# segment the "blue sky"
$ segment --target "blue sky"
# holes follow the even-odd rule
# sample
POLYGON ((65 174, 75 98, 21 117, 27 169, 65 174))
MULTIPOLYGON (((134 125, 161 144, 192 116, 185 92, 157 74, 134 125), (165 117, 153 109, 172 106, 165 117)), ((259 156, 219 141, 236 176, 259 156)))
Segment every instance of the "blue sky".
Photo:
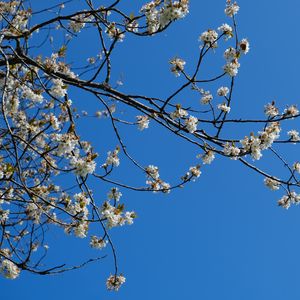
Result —
MULTIPOLYGON (((203 168, 201 177, 194 183, 165 195, 122 191, 126 207, 137 212, 138 217, 134 225, 111 230, 118 255, 120 271, 126 276, 126 284, 116 293, 105 291, 105 280, 113 269, 110 251, 102 252, 109 257, 82 269, 57 276, 42 277, 23 272, 18 280, 10 281, 0 278, 0 286, 3 299, 17 300, 58 299, 126 299, 161 300, 202 299, 209 300, 226 299, 231 300, 300 299, 300 264, 298 257, 300 242, 298 231, 300 224, 299 207, 293 207, 286 211, 278 207, 276 201, 282 196, 282 192, 272 192, 264 187, 262 178, 236 161, 217 158, 211 166, 203 168)), ((240 36, 249 38, 251 50, 241 61, 241 67, 237 79, 231 116, 252 117, 263 116, 263 105, 275 99, 282 110, 286 105, 299 103, 299 62, 300 44, 297 33, 300 8, 297 0, 256 2, 243 0, 239 2, 241 9, 237 17, 240 36)), ((120 89, 125 92, 147 94, 151 96, 166 96, 178 86, 181 79, 176 79, 169 71, 168 60, 177 55, 187 60, 187 70, 195 62, 199 44, 197 40, 200 33, 209 28, 215 28, 229 21, 223 13, 225 4, 224 0, 206 1, 191 0, 190 13, 185 19, 177 22, 161 35, 148 38, 139 38, 127 36, 113 57, 114 79, 123 78, 124 86, 120 89)), ((162 179, 172 181, 184 174, 188 167, 196 163, 197 149, 151 123, 148 131, 140 132, 132 128, 120 127, 130 152, 144 165, 152 164, 160 166, 162 179)), ((74 260, 79 262, 90 256, 97 256, 98 252, 89 249, 87 241, 74 238, 67 238, 58 230, 49 233, 50 259, 61 262, 74 260)), ((94 144, 99 153, 103 156, 118 143, 113 139, 109 121, 89 119, 81 122, 82 134, 94 144)), ((143 182, 143 175, 131 170, 129 163, 122 161, 117 173, 119 179, 131 182, 143 182)), ((73 92, 72 99, 80 108, 92 112, 98 104, 92 99, 73 92)), ((204 67, 204 72, 218 73, 222 64, 222 52, 217 50, 204 67)), ((83 41, 88 46, 75 46, 74 58, 92 51, 96 46, 90 36, 86 36, 83 41)), ((102 202, 109 188, 98 182, 94 189, 102 202)), ((297 146, 284 148, 284 152, 290 157, 297 157, 297 146)), ((243 136, 244 132, 242 128, 228 128, 228 134, 243 136)), ((272 163, 267 154, 261 165, 267 166, 272 163)), ((293 125, 288 122, 288 127, 297 129, 300 121, 296 120, 293 125)), ((137 8, 145 2, 136 0, 137 8)), ((271 166, 280 175, 277 165, 271 166)))

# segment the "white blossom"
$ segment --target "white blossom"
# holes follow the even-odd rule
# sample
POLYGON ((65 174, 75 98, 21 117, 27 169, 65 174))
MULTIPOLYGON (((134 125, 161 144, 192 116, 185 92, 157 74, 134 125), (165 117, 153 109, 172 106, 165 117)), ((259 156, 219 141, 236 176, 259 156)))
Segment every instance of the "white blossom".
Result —
POLYGON ((260 147, 261 147, 262 150, 269 148, 273 143, 276 139, 278 139, 280 135, 279 135, 281 130, 279 122, 273 122, 268 126, 266 127, 264 131, 258 133, 261 135, 259 136, 261 143, 260 147))
POLYGON ((61 123, 60 123, 58 119, 55 115, 51 113, 51 114, 46 117, 47 120, 48 118, 51 125, 54 130, 59 130, 60 128, 61 123))
POLYGON ((5 210, 1 209, 1 206, 0 208, 0 224, 2 224, 6 222, 9 218, 9 216, 10 210, 5 210))
POLYGON ((44 98, 43 98, 42 94, 32 90, 32 89, 25 85, 22 86, 23 94, 22 92, 22 97, 30 100, 37 103, 41 103, 42 102, 44 98))
POLYGON ((229 144, 227 141, 224 146, 224 147, 223 151, 225 155, 229 156, 233 159, 237 159, 239 154, 240 154, 240 149, 232 144, 229 144))
POLYGON ((162 29, 168 25, 172 21, 185 17, 188 12, 188 8, 189 0, 173 1, 164 1, 163 7, 159 8, 161 1, 154 0, 146 4, 141 8, 141 12, 145 14, 146 17, 147 27, 150 34, 154 33, 160 29, 162 29))
POLYGON ((286 209, 288 209, 289 208, 291 204, 290 197, 289 197, 286 195, 285 195, 279 200, 278 201, 278 205, 286 209))
POLYGON ((275 179, 270 178, 266 177, 264 180, 265 185, 272 190, 278 190, 280 187, 280 182, 279 182, 275 179))
POLYGON ((201 34, 199 38, 199 41, 201 41, 205 44, 209 44, 207 45, 213 48, 216 48, 217 46, 217 42, 216 42, 218 37, 218 33, 214 30, 209 29, 201 34))
POLYGON ((7 259, 3 259, 3 260, 0 267, 0 273, 6 278, 11 279, 15 279, 19 276, 20 272, 20 270, 17 266, 16 264, 15 264, 11 261, 7 259))
POLYGON ((163 193, 170 193, 171 190, 170 189, 171 185, 170 187, 170 184, 162 181, 160 184, 160 186, 162 190, 163 193))
POLYGON ((67 88, 63 81, 60 79, 52 79, 53 85, 50 90, 51 95, 52 95, 57 98, 60 98, 65 96, 67 92, 67 88))
POLYGON ((159 21, 160 17, 159 10, 155 7, 157 6, 154 1, 151 1, 143 6, 140 11, 145 14, 146 18, 147 26, 147 28, 150 34, 154 33, 159 30, 160 26, 160 22, 159 21))
POLYGON ((226 15, 230 17, 233 17, 238 12, 240 7, 238 6, 236 2, 232 3, 230 3, 230 1, 226 4, 225 13, 226 15))
POLYGON ((198 166, 193 166, 189 168, 189 172, 190 172, 192 176, 197 178, 200 177, 200 176, 202 172, 200 170, 200 165, 196 165, 198 166))
POLYGON ((182 109, 180 105, 178 105, 180 104, 176 105, 176 110, 171 113, 170 116, 173 120, 183 118, 188 116, 188 114, 186 110, 182 109))
POLYGON ((202 96, 200 102, 203 104, 209 104, 213 98, 213 97, 209 92, 205 92, 202 96))
POLYGON ((214 152, 210 150, 208 151, 203 155, 202 155, 201 159, 202 157, 203 164, 211 164, 212 162, 215 158, 214 152))
POLYGON ((254 160, 259 160, 262 156, 262 150, 264 150, 268 148, 272 145, 275 140, 279 138, 280 129, 279 124, 278 122, 273 122, 268 126, 266 127, 264 131, 259 132, 259 136, 255 137, 252 133, 249 138, 247 135, 243 140, 239 141, 242 145, 245 152, 250 152, 251 155, 254 160))
POLYGON ((52 135, 52 138, 57 141, 58 141, 58 146, 56 151, 58 156, 62 156, 66 154, 70 154, 75 148, 78 144, 78 139, 72 134, 65 134, 59 135, 61 134, 55 134, 57 135, 52 135))
POLYGON ((108 199, 113 199, 111 200, 119 201, 122 195, 122 194, 117 187, 115 187, 111 188, 111 189, 107 195, 108 197, 108 199))
POLYGON ((148 128, 149 127, 149 123, 150 121, 148 116, 137 116, 138 122, 137 120, 138 128, 138 129, 142 131, 143 130, 148 128))
POLYGON ((224 58, 227 60, 231 60, 236 58, 237 57, 237 53, 235 48, 231 47, 230 47, 226 49, 224 53, 224 58))
POLYGON ((92 20, 92 17, 87 17, 83 14, 79 14, 81 15, 77 15, 73 17, 72 16, 72 20, 69 24, 69 27, 73 32, 78 33, 86 26, 86 23, 92 20))
POLYGON ((239 42, 239 46, 242 53, 246 54, 248 53, 250 49, 249 42, 248 40, 244 38, 245 39, 243 39, 239 42))
POLYGON ((188 0, 183 0, 185 1, 174 1, 173 3, 169 3, 172 1, 164 1, 164 6, 160 11, 160 19, 159 17, 160 28, 164 28, 169 22, 185 17, 188 12, 188 0))
POLYGON ((95 161, 88 158, 89 157, 84 158, 78 157, 71 157, 71 158, 70 162, 71 166, 75 168, 75 174, 77 174, 79 176, 84 177, 88 175, 88 174, 92 174, 95 171, 96 165, 95 161))
POLYGON ((77 223, 74 229, 74 232, 75 236, 76 236, 80 238, 85 238, 87 236, 88 230, 88 222, 84 221, 77 223))
POLYGON ((296 172, 300 173, 300 163, 298 162, 297 162, 293 164, 293 168, 296 172))
MULTIPOLYGON (((13 1, 5 2, 1 1, 0 12, 2 14, 7 14, 5 13, 11 14, 15 13, 16 8, 19 4, 19 2, 17 1, 13 1)), ((0 20, 2 20, 2 16, 1 15, 0 20)))
POLYGON ((222 24, 219 28, 218 26, 218 30, 222 32, 222 33, 226 35, 226 38, 229 38, 233 36, 232 30, 233 31, 231 26, 226 23, 224 24, 222 24))
POLYGON ((126 224, 131 225, 133 222, 133 220, 136 216, 134 212, 125 212, 125 214, 123 214, 123 206, 119 205, 116 207, 112 205, 108 202, 107 201, 103 204, 101 212, 103 217, 107 220, 107 226, 108 228, 112 228, 118 226, 122 226, 126 224))
POLYGON ((224 112, 227 113, 229 113, 231 109, 226 103, 221 103, 223 104, 218 104, 218 109, 219 109, 224 112))
POLYGON ((148 177, 155 179, 158 179, 159 177, 159 171, 158 167, 153 165, 149 165, 145 170, 148 177))
POLYGON ((188 132, 193 133, 197 130, 198 119, 196 117, 192 116, 189 117, 189 118, 185 120, 185 124, 186 128, 188 131, 188 132))
POLYGON ((221 97, 226 97, 229 92, 229 88, 227 87, 221 86, 223 87, 220 87, 217 91, 217 95, 221 97))
POLYGON ((116 39, 121 42, 123 41, 125 37, 124 33, 122 33, 121 29, 118 28, 114 22, 111 22, 107 27, 105 31, 111 39, 116 39))
POLYGON ((118 291, 121 286, 122 285, 124 284, 126 280, 124 276, 121 274, 119 275, 110 275, 107 280, 106 282, 106 286, 108 290, 117 291, 118 291))
POLYGON ((114 165, 112 166, 118 167, 120 163, 119 157, 118 156, 119 150, 118 148, 111 152, 110 150, 107 154, 107 160, 106 158, 105 166, 114 165))
POLYGON ((287 132, 289 133, 288 134, 289 136, 291 141, 296 142, 300 141, 300 139, 299 132, 295 130, 291 130, 287 132))
POLYGON ((76 202, 78 202, 81 208, 81 209, 86 206, 90 204, 90 198, 87 197, 85 193, 81 192, 81 193, 74 194, 74 196, 73 196, 76 202))
POLYGON ((292 105, 290 106, 284 110, 284 115, 289 117, 291 116, 295 116, 299 114, 299 111, 297 107, 295 106, 297 105, 292 105))
POLYGON ((124 217, 125 222, 129 225, 132 225, 133 224, 133 220, 137 217, 136 216, 134 212, 127 212, 129 211, 125 212, 124 217))
POLYGON ((98 236, 93 236, 91 237, 90 246, 93 248, 97 249, 101 249, 105 248, 108 242, 105 240, 101 238, 96 237, 98 236))
POLYGON ((270 103, 269 102, 266 106, 265 104, 264 111, 266 115, 267 116, 272 118, 277 116, 279 113, 279 111, 277 107, 276 107, 274 102, 270 103))
POLYGON ((169 63, 171 64, 171 71, 176 77, 180 76, 180 74, 184 69, 184 65, 185 67, 186 62, 180 58, 176 57, 172 59, 171 59, 169 63))
POLYGON ((234 77, 237 75, 238 71, 238 69, 240 66, 239 62, 236 60, 231 61, 233 62, 228 62, 223 68, 224 70, 229 76, 234 77))
POLYGON ((35 203, 31 202, 27 204, 26 209, 25 211, 27 216, 31 219, 33 219, 34 223, 38 224, 40 222, 41 214, 42 216, 42 211, 35 203))
POLYGON ((291 205, 292 204, 296 204, 297 206, 300 202, 300 195, 293 191, 292 191, 287 194, 289 195, 285 195, 278 201, 278 205, 286 209, 288 209, 291 205))
POLYGON ((138 32, 139 28, 138 29, 139 25, 138 22, 135 20, 132 21, 131 19, 126 25, 127 32, 128 31, 136 33, 138 32))

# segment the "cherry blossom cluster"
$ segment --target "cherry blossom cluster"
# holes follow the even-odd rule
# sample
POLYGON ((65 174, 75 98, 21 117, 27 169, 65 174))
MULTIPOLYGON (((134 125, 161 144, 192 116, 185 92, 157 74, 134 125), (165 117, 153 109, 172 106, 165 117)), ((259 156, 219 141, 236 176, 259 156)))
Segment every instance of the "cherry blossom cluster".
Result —
POLYGON ((155 0, 146 4, 142 7, 140 11, 145 14, 146 18, 148 32, 152 34, 156 32, 165 28, 171 22, 183 18, 188 14, 189 10, 189 0, 174 1, 170 0, 160 1, 162 0, 155 0))

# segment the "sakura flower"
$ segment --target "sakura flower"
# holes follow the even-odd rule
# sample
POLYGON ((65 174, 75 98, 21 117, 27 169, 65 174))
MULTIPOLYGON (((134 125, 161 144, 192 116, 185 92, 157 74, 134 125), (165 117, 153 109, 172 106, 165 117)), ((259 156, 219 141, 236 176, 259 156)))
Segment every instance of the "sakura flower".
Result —
POLYGON ((80 221, 82 222, 77 223, 74 229, 74 232, 75 236, 76 236, 80 238, 85 238, 87 236, 88 228, 88 222, 84 221, 80 221))
POLYGON ((16 264, 15 264, 11 261, 7 259, 4 259, 1 264, 0 269, 0 273, 6 278, 11 279, 15 279, 19 276, 20 272, 20 270, 17 266, 16 264))
POLYGON ((264 111, 266 115, 267 116, 272 118, 278 115, 279 113, 279 111, 277 107, 276 107, 274 102, 270 103, 267 103, 269 104, 265 105, 264 111))
POLYGON ((170 116, 173 120, 182 118, 187 117, 188 114, 186 110, 182 109, 180 105, 178 105, 180 104, 176 105, 176 110, 170 114, 170 116))
POLYGON ((270 178, 266 177, 264 180, 265 185, 272 190, 278 190, 280 187, 280 182, 279 182, 275 179, 270 178))
POLYGON ((180 58, 174 57, 176 58, 171 59, 170 61, 171 67, 171 71, 176 77, 180 76, 180 74, 184 69, 184 65, 185 67, 186 62, 180 58))
POLYGON ((201 157, 203 162, 203 164, 211 164, 212 162, 215 158, 214 152, 210 150, 208 151, 201 157))
POLYGON ((289 197, 286 195, 285 195, 279 200, 278 201, 278 205, 286 209, 288 209, 289 208, 291 204, 290 197, 289 197))
POLYGON ((202 41, 205 45, 206 43, 209 47, 216 48, 217 46, 217 42, 216 42, 218 37, 218 33, 214 30, 209 29, 201 34, 199 38, 199 41, 202 41))
POLYGON ((295 106, 297 105, 292 105, 290 106, 284 110, 284 115, 289 117, 291 116, 295 116, 299 114, 299 111, 297 107, 295 106))
POLYGON ((102 239, 103 238, 98 238, 97 236, 93 236, 91 237, 90 246, 93 248, 98 249, 102 249, 106 246, 108 242, 107 241, 102 239))
POLYGON ((67 87, 66 86, 61 79, 54 79, 52 80, 53 84, 52 88, 50 90, 51 95, 52 95, 57 98, 60 98, 66 95, 67 91, 67 87))
POLYGON ((291 141, 296 142, 300 141, 300 139, 299 132, 295 130, 291 130, 287 132, 289 133, 288 134, 289 136, 291 141))
POLYGON ((85 158, 76 157, 72 157, 70 161, 71 166, 75 168, 75 173, 79 176, 85 177, 86 176, 89 174, 91 174, 95 171, 96 167, 96 163, 92 160, 87 157, 85 158))
POLYGON ((232 27, 229 25, 225 23, 226 24, 222 24, 219 28, 218 26, 218 30, 222 32, 222 33, 226 35, 227 38, 232 36, 233 35, 232 31, 232 27))
POLYGON ((209 104, 213 98, 213 97, 209 92, 205 92, 202 97, 200 101, 202 104, 209 104))
POLYGON ((122 194, 117 187, 113 187, 107 195, 108 197, 108 199, 113 199, 111 200, 119 201, 122 195, 122 194))
POLYGON ((239 42, 239 46, 242 53, 246 54, 248 53, 250 49, 249 42, 247 39, 243 39, 239 42))
POLYGON ((108 290, 117 291, 118 291, 121 286, 122 285, 124 284, 126 280, 124 276, 121 274, 119 275, 110 275, 107 280, 106 282, 106 286, 108 290))
POLYGON ((297 162, 293 164, 293 170, 294 170, 299 173, 300 173, 300 163, 298 162, 297 162))
POLYGON ((227 4, 226 3, 225 13, 227 16, 232 17, 238 12, 240 7, 238 6, 236 2, 232 3, 231 4, 229 0, 227 4))
POLYGON ((138 122, 137 120, 138 128, 138 129, 142 131, 143 130, 148 128, 149 126, 149 117, 147 116, 137 116, 138 122))
POLYGON ((116 167, 118 167, 120 163, 119 157, 118 156, 119 150, 118 148, 113 151, 114 152, 109 151, 107 154, 107 158, 105 164, 107 166, 112 165, 116 167))
POLYGON ((145 170, 146 170, 147 176, 154 179, 158 179, 159 177, 159 171, 158 167, 157 167, 153 165, 149 165, 145 170))
POLYGON ((192 116, 189 117, 189 118, 185 120, 185 124, 186 128, 188 131, 188 132, 193 133, 197 130, 198 119, 196 117, 192 116))
POLYGON ((192 176, 197 178, 200 177, 200 176, 202 172, 200 170, 200 165, 196 165, 198 166, 194 166, 189 168, 189 172, 190 172, 192 176))
POLYGON ((225 155, 229 156, 233 159, 237 159, 237 158, 240 153, 240 149, 237 147, 231 144, 230 144, 227 142, 224 146, 224 147, 223 151, 225 155))
POLYGON ((229 88, 227 87, 222 87, 224 86, 220 87, 217 91, 217 95, 221 97, 224 96, 222 97, 226 97, 229 92, 229 88))
POLYGON ((237 58, 237 53, 235 48, 231 47, 230 47, 226 49, 224 53, 224 58, 227 60, 231 60, 237 58))
POLYGON ((121 42, 122 42, 125 37, 124 33, 122 33, 121 29, 118 28, 115 23, 111 22, 107 27, 105 31, 112 40, 115 39, 121 42))
POLYGON ((218 106, 218 110, 219 109, 224 112, 227 113, 229 113, 231 109, 226 103, 221 103, 223 104, 218 104, 217 108, 218 106))
POLYGON ((237 60, 233 60, 233 61, 226 64, 223 68, 224 70, 229 76, 234 77, 236 76, 238 72, 238 67, 239 69, 240 65, 237 60))

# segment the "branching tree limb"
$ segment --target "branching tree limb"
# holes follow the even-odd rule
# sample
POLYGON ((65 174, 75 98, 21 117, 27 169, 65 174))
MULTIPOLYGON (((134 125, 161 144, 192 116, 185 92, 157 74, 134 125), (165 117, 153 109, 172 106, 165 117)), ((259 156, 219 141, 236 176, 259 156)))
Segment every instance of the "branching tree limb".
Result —
POLYGON ((239 38, 236 18, 239 8, 237 4, 227 0, 225 14, 231 24, 223 24, 216 30, 209 29, 199 36, 200 47, 193 73, 185 72, 185 61, 177 56, 169 60, 173 75, 183 77, 183 83, 172 91, 168 97, 162 98, 138 94, 134 91, 122 92, 119 85, 115 86, 111 80, 113 72, 112 55, 127 35, 133 35, 138 39, 162 33, 176 20, 184 18, 188 13, 188 0, 170 1, 155 0, 144 5, 136 16, 119 8, 122 1, 112 1, 108 6, 99 6, 98 1, 86 0, 80 4, 71 0, 47 8, 47 1, 37 10, 35 0, 0 1, 0 75, 1 97, 0 128, 0 222, 1 226, 0 251, 1 274, 10 279, 17 278, 21 270, 43 275, 54 274, 76 269, 105 257, 92 258, 81 264, 73 266, 62 265, 43 267, 48 250, 46 233, 55 225, 61 228, 68 234, 90 239, 90 246, 99 249, 110 247, 115 267, 106 284, 109 290, 118 290, 126 278, 119 272, 118 259, 110 228, 132 223, 136 215, 133 211, 127 211, 120 201, 122 195, 119 188, 148 192, 168 193, 173 189, 181 187, 199 177, 202 164, 211 164, 216 156, 237 160, 264 178, 266 186, 273 190, 282 189, 285 194, 277 203, 284 208, 300 202, 300 196, 295 190, 299 185, 300 162, 289 165, 279 148, 283 144, 297 144, 300 140, 297 130, 289 130, 289 139, 280 139, 281 125, 285 121, 298 118, 300 114, 295 104, 280 112, 273 101, 264 107, 265 118, 255 119, 229 118, 230 109, 235 105, 234 92, 240 62, 249 51, 249 40, 239 38), (199 149, 201 162, 188 168, 181 178, 171 178, 172 184, 165 182, 160 176, 157 166, 138 161, 126 146, 126 137, 121 134, 119 126, 136 126, 140 130, 147 130, 150 121, 199 149), (83 93, 95 99, 101 108, 92 116, 108 118, 118 144, 103 160, 78 129, 78 118, 87 118, 86 113, 78 113, 69 97, 71 91, 83 93), (97 37, 97 50, 94 57, 74 63, 69 60, 68 53, 78 38, 91 32, 97 37), (116 180, 114 175, 121 158, 126 159, 147 179, 144 187, 116 180), (201 67, 211 52, 217 52, 219 43, 230 44, 222 54, 225 60, 224 65, 213 77, 206 76, 201 67), (287 172, 275 177, 268 169, 262 169, 256 165, 266 151, 272 153, 275 160, 279 161, 287 172), (109 192, 106 200, 100 204, 89 185, 91 177, 100 182, 114 185, 109 192), (242 139, 233 132, 229 135, 225 129, 229 125, 250 128, 253 124, 261 126, 258 133, 251 132, 242 139), (199 96, 201 102, 187 108, 177 100, 187 90, 199 96), (200 85, 214 83, 224 79, 228 82, 227 86, 220 86, 216 92, 218 104, 213 101, 214 95, 200 85), (128 115, 117 113, 125 107, 132 110, 128 115), (97 228, 98 235, 89 234, 91 227, 97 228), (49 49, 56 49, 49 54, 49 49))

